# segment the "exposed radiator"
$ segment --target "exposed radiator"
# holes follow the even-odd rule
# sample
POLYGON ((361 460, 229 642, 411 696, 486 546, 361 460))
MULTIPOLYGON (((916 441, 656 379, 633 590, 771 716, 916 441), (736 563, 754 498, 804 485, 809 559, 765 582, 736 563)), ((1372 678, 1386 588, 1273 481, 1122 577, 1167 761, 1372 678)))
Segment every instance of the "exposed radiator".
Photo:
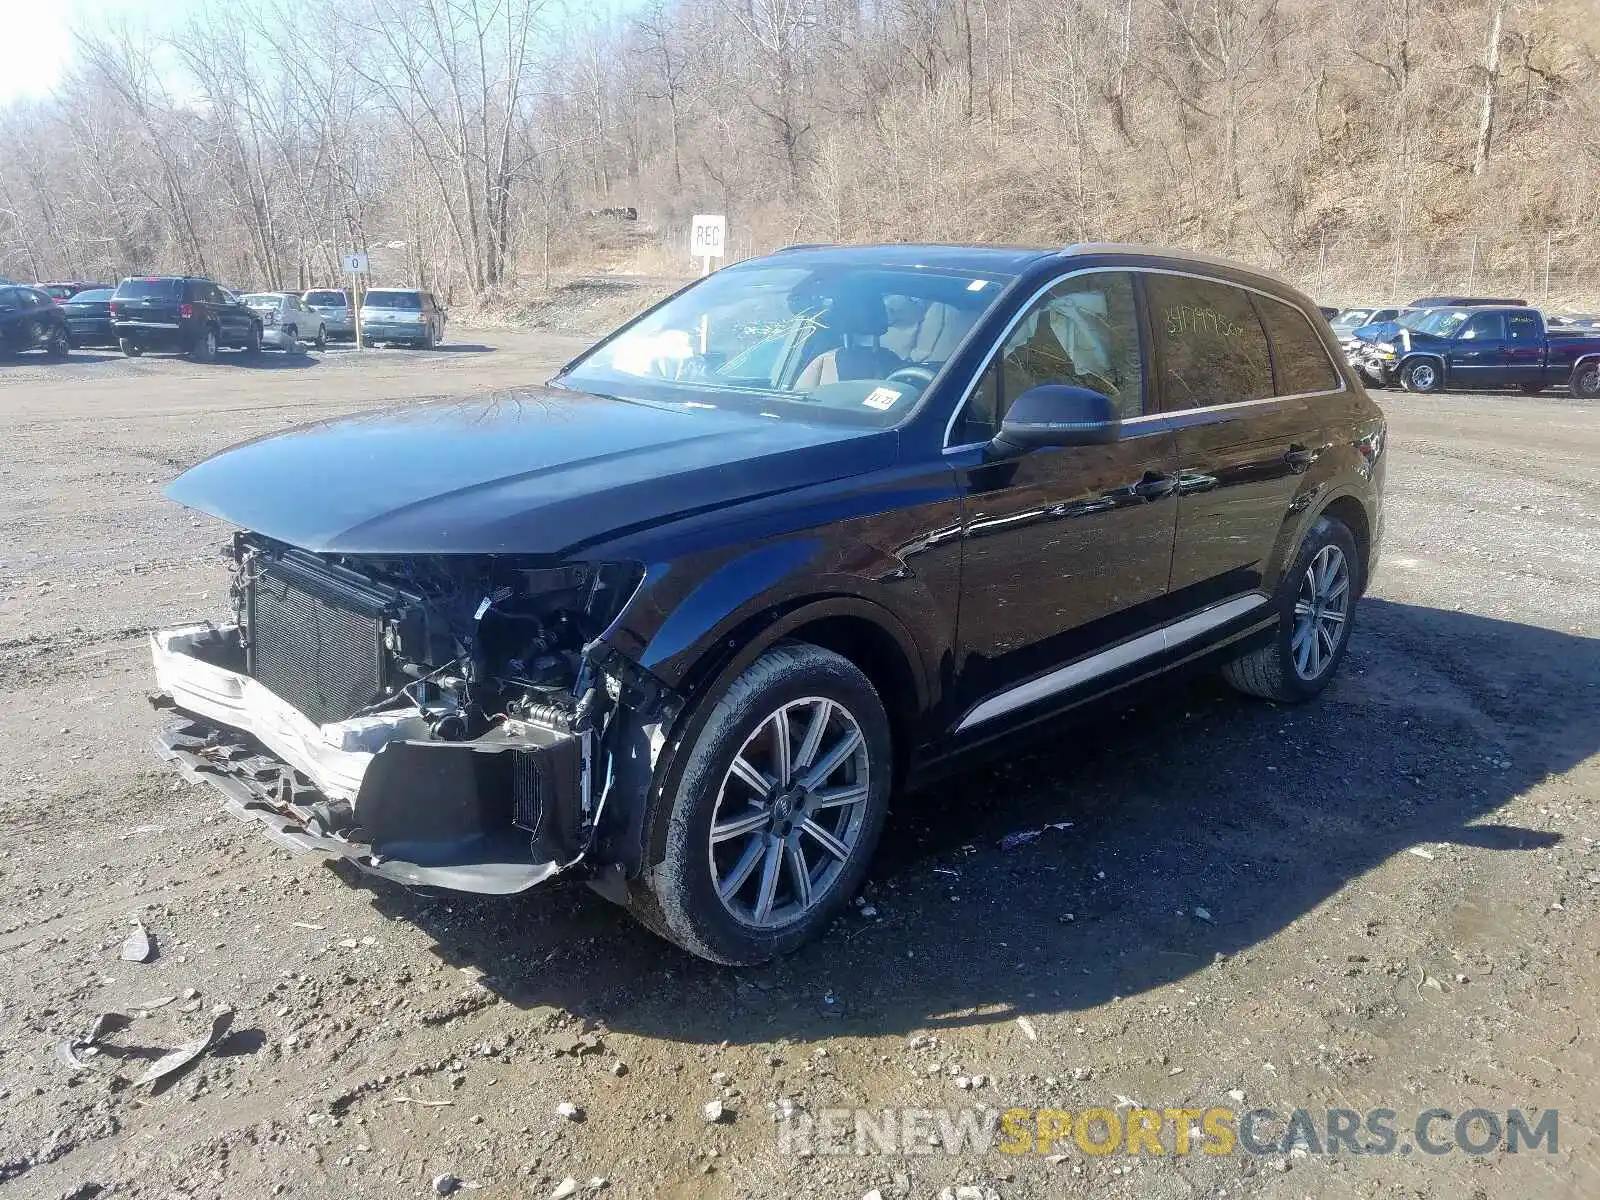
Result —
POLYGON ((343 721, 379 699, 386 679, 382 618, 386 607, 378 596, 344 580, 330 570, 321 570, 309 555, 259 560, 247 591, 248 670, 255 679, 317 724, 343 721))

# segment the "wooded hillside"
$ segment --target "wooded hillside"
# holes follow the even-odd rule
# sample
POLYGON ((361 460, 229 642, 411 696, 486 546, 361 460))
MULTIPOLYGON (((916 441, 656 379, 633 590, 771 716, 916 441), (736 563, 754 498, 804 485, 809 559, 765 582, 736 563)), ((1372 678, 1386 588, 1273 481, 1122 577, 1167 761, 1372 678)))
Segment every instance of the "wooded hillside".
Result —
POLYGON ((607 20, 517 0, 360 0, 323 9, 271 0, 214 0, 181 32, 85 28, 71 75, 53 99, 0 109, 0 273, 20 278, 113 278, 132 271, 187 268, 242 286, 300 287, 336 279, 339 254, 368 248, 386 278, 422 281, 456 297, 547 286, 552 275, 587 268, 599 207, 632 206, 670 254, 642 269, 684 269, 683 224, 693 211, 726 211, 739 255, 798 241, 890 239, 1043 242, 1122 238, 1219 250, 1288 272, 1330 298, 1389 297, 1432 286, 1544 289, 1561 301, 1600 303, 1600 0, 649 0, 607 20))

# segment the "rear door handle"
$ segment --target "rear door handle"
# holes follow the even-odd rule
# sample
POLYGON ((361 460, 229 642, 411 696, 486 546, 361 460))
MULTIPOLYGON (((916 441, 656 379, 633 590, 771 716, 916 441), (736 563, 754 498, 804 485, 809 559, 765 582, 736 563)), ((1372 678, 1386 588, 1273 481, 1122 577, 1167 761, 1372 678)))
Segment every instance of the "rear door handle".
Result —
POLYGON ((1318 456, 1317 452, 1297 444, 1292 446, 1283 456, 1284 462, 1289 465, 1291 469, 1297 472, 1304 471, 1312 465, 1318 456))
POLYGON ((1131 487, 1133 493, 1147 500, 1155 500, 1170 495, 1177 490, 1178 480, 1171 476, 1147 471, 1142 480, 1131 487))

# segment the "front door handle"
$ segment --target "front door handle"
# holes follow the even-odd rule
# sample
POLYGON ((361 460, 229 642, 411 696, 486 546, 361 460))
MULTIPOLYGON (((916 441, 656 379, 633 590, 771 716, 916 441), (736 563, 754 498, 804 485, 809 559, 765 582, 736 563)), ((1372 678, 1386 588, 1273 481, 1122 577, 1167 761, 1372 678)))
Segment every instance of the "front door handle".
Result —
POLYGON ((1283 461, 1295 472, 1302 472, 1310 467, 1315 461, 1318 456, 1317 452, 1295 443, 1283 456, 1283 461))
POLYGON ((1172 494, 1178 489, 1178 480, 1171 476, 1147 471, 1141 481, 1131 486, 1132 492, 1144 499, 1152 501, 1172 494))

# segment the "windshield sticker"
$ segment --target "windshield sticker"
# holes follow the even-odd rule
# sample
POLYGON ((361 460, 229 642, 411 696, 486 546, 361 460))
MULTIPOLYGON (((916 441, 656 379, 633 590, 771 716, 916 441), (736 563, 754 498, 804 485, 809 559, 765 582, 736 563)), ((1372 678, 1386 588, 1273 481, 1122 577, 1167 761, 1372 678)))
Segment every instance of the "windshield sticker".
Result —
POLYGON ((863 401, 864 406, 880 411, 889 410, 901 397, 901 393, 893 388, 885 387, 877 387, 863 401))

